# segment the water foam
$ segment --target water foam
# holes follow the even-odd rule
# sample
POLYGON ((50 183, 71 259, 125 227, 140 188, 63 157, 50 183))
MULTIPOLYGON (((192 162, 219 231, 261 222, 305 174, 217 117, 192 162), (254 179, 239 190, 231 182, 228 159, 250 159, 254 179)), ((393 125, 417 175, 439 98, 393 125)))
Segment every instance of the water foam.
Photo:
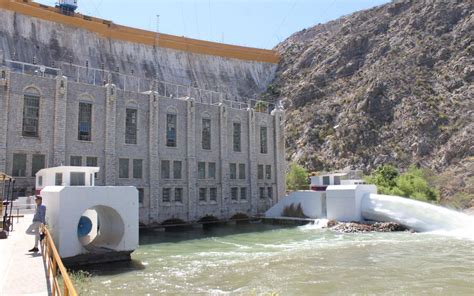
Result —
POLYGON ((439 206, 411 199, 401 197, 375 194, 369 194, 363 198, 361 206, 362 215, 366 219, 378 221, 394 222, 402 224, 420 232, 428 232, 465 238, 474 239, 474 217, 452 210, 439 206))

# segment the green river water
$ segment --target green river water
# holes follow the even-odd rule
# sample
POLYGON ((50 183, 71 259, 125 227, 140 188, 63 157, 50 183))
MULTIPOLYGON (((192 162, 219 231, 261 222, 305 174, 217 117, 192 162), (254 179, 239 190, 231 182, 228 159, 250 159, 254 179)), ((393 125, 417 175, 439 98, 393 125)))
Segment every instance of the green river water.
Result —
POLYGON ((284 228, 261 224, 231 225, 177 232, 140 232, 140 246, 132 255, 132 263, 110 264, 89 269, 93 276, 86 284, 84 294, 95 295, 268 295, 272 293, 280 295, 453 295, 474 295, 474 241, 455 237, 423 233, 400 232, 396 233, 370 233, 342 234, 310 226, 284 228))

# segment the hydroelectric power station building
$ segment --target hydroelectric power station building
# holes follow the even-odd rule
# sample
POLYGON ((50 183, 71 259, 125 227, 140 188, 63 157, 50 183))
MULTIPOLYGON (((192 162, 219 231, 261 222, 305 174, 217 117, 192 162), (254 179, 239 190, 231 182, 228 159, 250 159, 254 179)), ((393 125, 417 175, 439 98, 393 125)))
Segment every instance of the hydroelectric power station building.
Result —
POLYGON ((276 71, 278 56, 272 51, 208 42, 120 26, 112 22, 72 12, 62 13, 60 8, 50 7, 24 0, 0 0, 0 170, 15 177, 19 195, 35 194, 35 173, 42 168, 60 166, 97 166, 101 168, 95 179, 96 185, 134 185, 139 189, 140 221, 144 225, 205 220, 257 215, 266 211, 284 194, 284 113, 277 104, 257 102, 258 94, 266 90, 276 71))

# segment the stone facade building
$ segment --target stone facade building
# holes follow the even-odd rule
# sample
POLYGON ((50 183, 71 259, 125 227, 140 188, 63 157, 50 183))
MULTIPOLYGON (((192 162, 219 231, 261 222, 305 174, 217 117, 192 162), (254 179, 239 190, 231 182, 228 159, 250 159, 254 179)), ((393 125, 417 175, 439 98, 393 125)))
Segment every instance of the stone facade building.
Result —
POLYGON ((283 132, 284 112, 278 108, 260 110, 259 106, 245 107, 241 104, 222 100, 214 102, 191 96, 182 97, 169 95, 151 84, 148 91, 131 91, 120 89, 109 76, 108 83, 101 85, 78 82, 67 77, 58 69, 51 73, 43 67, 24 64, 22 70, 4 63, 0 68, 0 170, 16 177, 16 187, 21 195, 34 193, 34 175, 40 168, 64 165, 87 166, 97 166, 102 168, 96 177, 96 185, 134 185, 139 189, 140 219, 141 224, 188 222, 203 220, 226 219, 242 215, 253 216, 262 213, 277 201, 284 193, 284 137, 283 132), (31 72, 24 71, 25 65, 33 68, 31 72))

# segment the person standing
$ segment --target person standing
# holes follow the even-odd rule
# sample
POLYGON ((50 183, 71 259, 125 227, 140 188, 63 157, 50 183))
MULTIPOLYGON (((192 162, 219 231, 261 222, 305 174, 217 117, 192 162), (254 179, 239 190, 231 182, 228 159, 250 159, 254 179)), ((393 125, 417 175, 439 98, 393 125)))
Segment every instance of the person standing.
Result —
POLYGON ((37 252, 39 251, 38 246, 40 239, 40 226, 45 223, 46 208, 42 203, 42 197, 40 196, 36 196, 35 198, 35 202, 37 206, 36 211, 34 215, 32 224, 30 225, 26 231, 26 234, 31 235, 35 235, 35 244, 33 248, 27 251, 30 252, 37 252))

